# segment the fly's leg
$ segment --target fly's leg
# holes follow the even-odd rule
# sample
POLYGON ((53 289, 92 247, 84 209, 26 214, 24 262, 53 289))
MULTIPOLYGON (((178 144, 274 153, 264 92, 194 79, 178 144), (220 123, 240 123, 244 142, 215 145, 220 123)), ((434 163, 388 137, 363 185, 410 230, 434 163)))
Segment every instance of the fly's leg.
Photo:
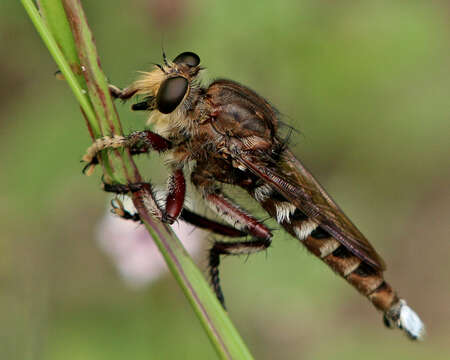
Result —
POLYGON ((116 215, 126 220, 130 220, 136 222, 141 222, 140 216, 137 212, 133 214, 124 207, 122 202, 118 199, 116 198, 111 201, 111 208, 112 206, 111 212, 116 215))
MULTIPOLYGON (((111 96, 115 99, 120 99, 124 101, 128 100, 137 94, 138 90, 135 86, 132 85, 124 89, 121 89, 109 83, 109 89, 111 96)), ((143 101, 136 103, 131 106, 131 109, 135 111, 149 111, 155 109, 155 96, 147 96, 143 101)))
POLYGON ((98 164, 98 160, 97 156, 100 151, 108 149, 128 148, 131 155, 136 155, 150 152, 151 150, 155 150, 159 152, 163 152, 172 148, 172 143, 168 140, 157 134, 149 130, 145 130, 134 132, 126 136, 122 136, 116 135, 112 137, 108 136, 96 139, 91 146, 87 149, 85 154, 82 159, 82 160, 88 164, 84 167, 83 172, 89 175, 93 172, 94 167, 98 164))
MULTIPOLYGON (((122 136, 116 135, 112 137, 107 136, 97 139, 88 149, 82 160, 88 163, 83 169, 83 173, 90 175, 98 163, 97 155, 99 151, 109 148, 129 148, 131 155, 146 153, 152 149, 160 152, 169 149, 171 145, 170 142, 159 135, 150 131, 144 131, 140 132, 135 132, 127 136, 122 136)), ((138 90, 134 85, 121 89, 109 83, 108 87, 111 95, 114 99, 119 99, 126 101, 137 94, 138 90)), ((154 102, 155 98, 152 96, 148 96, 141 102, 132 105, 132 110, 153 110, 155 106, 154 102)))
MULTIPOLYGON (((207 230, 219 235, 230 237, 243 237, 247 235, 246 233, 235 228, 210 219, 184 208, 183 208, 180 214, 179 219, 184 221, 196 227, 207 230)), ((138 213, 132 213, 125 209, 122 203, 119 199, 114 199, 111 203, 113 213, 121 217, 126 220, 130 220, 136 222, 142 222, 138 213)), ((121 193, 126 193, 125 189, 121 188, 121 193)), ((119 190, 118 186, 115 190, 119 190)))
MULTIPOLYGON (((164 219, 164 211, 158 203, 150 183, 143 183, 125 184, 113 184, 103 183, 103 187, 104 191, 123 195, 132 193, 139 197, 147 210, 149 214, 161 221, 164 219)), ((124 208, 122 202, 117 199, 111 202, 113 213, 127 220, 141 221, 139 214, 132 214, 124 208)))
POLYGON ((220 255, 238 255, 249 254, 265 250, 270 246, 272 234, 266 226, 248 214, 224 195, 218 186, 216 186, 213 174, 212 175, 206 164, 198 164, 192 175, 192 181, 210 207, 220 216, 227 220, 231 225, 235 226, 244 233, 251 236, 250 240, 235 242, 216 241, 210 250, 209 255, 209 269, 212 285, 218 299, 225 308, 224 298, 220 283, 219 271, 220 259, 220 255))
POLYGON ((181 169, 176 169, 170 177, 168 184, 168 192, 165 204, 165 213, 163 221, 167 222, 171 224, 178 218, 183 208, 186 190, 186 184, 183 172, 181 169))
MULTIPOLYGON (((178 218, 183 207, 186 187, 185 180, 182 169, 174 167, 168 183, 168 193, 163 208, 158 204, 151 187, 150 183, 118 184, 104 184, 104 190, 110 192, 122 194, 131 192, 141 196, 144 203, 152 215, 164 222, 171 224, 178 218)), ((159 152, 167 151, 172 148, 172 143, 159 135, 149 130, 134 132, 126 136, 105 137, 97 139, 88 149, 83 158, 88 164, 84 169, 88 175, 92 172, 94 167, 98 162, 97 156, 100 151, 108 149, 127 148, 132 155, 146 153, 153 149, 159 152)))
POLYGON ((239 230, 234 227, 227 225, 221 223, 207 218, 189 210, 184 207, 179 218, 184 221, 199 228, 207 230, 219 235, 236 238, 237 237, 243 237, 247 235, 247 233, 243 231, 239 230))
POLYGON ((271 238, 269 237, 265 239, 256 239, 239 242, 230 242, 216 241, 210 250, 209 255, 209 272, 213 289, 218 299, 225 309, 225 301, 222 289, 221 288, 219 272, 220 258, 221 255, 244 255, 259 252, 267 249, 271 243, 271 238))
POLYGON ((270 247, 272 234, 266 226, 247 214, 223 195, 216 192, 212 194, 207 195, 206 199, 213 207, 215 206, 218 214, 227 218, 229 222, 236 224, 241 226, 242 230, 252 237, 250 240, 234 242, 215 241, 209 253, 209 269, 212 285, 217 297, 225 308, 224 296, 220 284, 219 268, 221 255, 238 255, 249 254, 262 251, 270 247))
POLYGON ((135 95, 137 91, 137 89, 132 86, 129 87, 124 89, 121 89, 111 84, 109 84, 109 91, 111 95, 114 99, 120 99, 125 101, 129 99, 135 95))
MULTIPOLYGON (((172 225, 179 216, 183 208, 186 188, 185 178, 181 169, 175 169, 169 178, 168 185, 168 193, 163 206, 161 207, 156 200, 150 184, 146 183, 116 184, 104 184, 104 190, 108 192, 119 194, 136 193, 140 196, 144 196, 143 201, 146 206, 155 217, 164 222, 172 225)), ((124 217, 129 216, 124 213, 124 217)), ((118 211, 124 209, 117 209, 118 211)))
MULTIPOLYGON (((110 84, 109 83, 108 88, 111 96, 115 99, 119 98, 120 99, 125 101, 136 95, 138 89, 132 85, 126 88, 122 89, 114 85, 110 84)), ((54 75, 59 80, 63 80, 65 79, 60 70, 57 70, 54 75)))
MULTIPOLYGON (((249 241, 236 242, 231 243, 216 241, 210 250, 209 261, 211 281, 214 290, 218 299, 225 309, 224 297, 221 288, 218 268, 220 263, 220 255, 233 255, 248 254, 266 249, 270 244, 270 237, 266 239, 257 239, 249 241)), ((179 217, 182 220, 200 228, 208 230, 216 234, 233 238, 247 236, 246 232, 239 230, 234 227, 214 221, 193 212, 184 207, 179 217)), ((116 200, 111 202, 113 213, 127 220, 131 220, 137 222, 142 222, 138 213, 133 214, 125 209, 120 201, 116 200)), ((113 188, 115 192, 125 194, 127 189, 122 185, 118 185, 113 188)), ((107 191, 112 190, 109 187, 107 191)))

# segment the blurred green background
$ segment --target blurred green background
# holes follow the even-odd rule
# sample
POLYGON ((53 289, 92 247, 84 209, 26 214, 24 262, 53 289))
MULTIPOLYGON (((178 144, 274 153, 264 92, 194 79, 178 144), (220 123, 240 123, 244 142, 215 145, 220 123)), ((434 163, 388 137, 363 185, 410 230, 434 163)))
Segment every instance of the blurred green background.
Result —
MULTIPOLYGON (((113 84, 125 86, 135 78, 137 70, 145 70, 161 59, 161 39, 170 58, 185 50, 198 52, 210 78, 228 77, 248 85, 277 105, 285 121, 301 131, 291 139, 296 152, 376 247, 388 264, 387 278, 427 324, 428 336, 424 343, 412 344, 398 331, 387 330, 371 304, 292 239, 277 230, 272 248, 266 254, 223 260, 222 279, 231 317, 257 359, 450 359, 450 143, 449 108, 450 84, 450 3, 446 1, 266 1, 113 0, 107 1, 83 1, 106 73, 113 84)), ((0 190, 0 359, 211 359, 217 356, 174 280, 168 275, 137 291, 125 285, 110 259, 100 250, 95 239, 96 224, 103 215, 108 197, 100 191, 100 172, 89 178, 82 176, 80 158, 90 142, 79 108, 66 83, 54 80, 55 65, 18 1, 4 0, 0 3, 0 190)), ((145 115, 131 113, 128 106, 117 105, 127 131, 143 128, 145 115)), ((157 156, 140 159, 141 166, 161 166, 157 156)), ((166 175, 162 167, 157 176, 153 170, 152 180, 162 184, 166 175)))

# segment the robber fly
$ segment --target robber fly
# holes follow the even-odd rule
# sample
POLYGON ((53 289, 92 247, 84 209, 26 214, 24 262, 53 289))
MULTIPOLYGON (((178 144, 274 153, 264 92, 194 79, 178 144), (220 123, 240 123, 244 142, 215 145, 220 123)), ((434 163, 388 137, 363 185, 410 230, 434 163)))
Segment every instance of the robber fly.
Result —
MULTIPOLYGON (((123 90, 110 85, 111 96, 124 100, 140 95, 140 101, 131 106, 133 110, 148 111, 153 131, 147 130, 135 132, 130 135, 100 138, 89 148, 84 158, 90 168, 97 163, 96 153, 107 148, 127 147, 133 155, 154 151, 167 153, 170 176, 167 197, 161 204, 151 191, 153 200, 146 202, 152 214, 164 222, 172 223, 178 218, 226 237, 243 238, 237 241, 216 241, 210 250, 209 259, 211 282, 218 299, 224 304, 218 271, 221 255, 247 254, 264 250, 270 246, 272 234, 269 228, 244 210, 223 193, 221 184, 230 184, 244 189, 273 218, 289 233, 371 301, 374 306, 384 314, 384 321, 387 326, 402 328, 411 339, 421 338, 424 333, 424 326, 417 315, 383 278, 385 263, 364 236, 344 214, 318 182, 288 148, 278 132, 279 116, 274 107, 262 97, 247 87, 228 79, 218 79, 206 86, 200 85, 199 76, 202 69, 199 56, 191 52, 184 52, 169 62, 164 54, 164 63, 156 66, 149 72, 144 72, 138 80, 123 90), (212 210, 229 225, 214 221, 195 213, 184 206, 186 185, 183 170, 189 162, 194 165, 189 179, 212 210)), ((105 190, 117 193, 137 192, 144 187, 152 191, 149 183, 133 184, 105 184, 105 190)), ((122 217, 139 220, 139 216, 120 211, 122 217)))

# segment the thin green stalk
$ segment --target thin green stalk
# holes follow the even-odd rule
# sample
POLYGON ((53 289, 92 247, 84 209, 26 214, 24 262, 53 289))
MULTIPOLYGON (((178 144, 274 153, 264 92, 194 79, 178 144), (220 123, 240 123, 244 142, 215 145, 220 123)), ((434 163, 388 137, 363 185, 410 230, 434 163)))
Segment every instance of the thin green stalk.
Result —
MULTIPOLYGON (((81 66, 82 72, 87 88, 88 94, 97 117, 97 121, 99 125, 102 135, 123 135, 122 129, 118 115, 109 92, 107 79, 100 66, 100 62, 93 39, 93 36, 89 27, 80 2, 71 0, 63 0, 62 2, 67 16, 81 66)), ((114 175, 113 179, 122 183, 127 182, 141 182, 142 180, 132 159, 128 151, 124 151, 121 156, 117 149, 116 154, 122 171, 111 166, 111 170, 114 175)))
MULTIPOLYGON (((65 56, 59 47, 52 34, 41 17, 37 9, 32 0, 21 0, 23 5, 35 27, 53 57, 64 77, 70 87, 81 107, 86 116, 89 120, 92 126, 95 126, 96 122, 96 117, 91 106, 89 99, 86 94, 86 91, 82 88, 70 66, 65 56)), ((100 133, 100 129, 95 129, 96 133, 100 133)))
MULTIPOLYGON (((79 102, 90 128, 91 135, 95 138, 104 134, 121 134, 121 126, 115 107, 109 94, 106 79, 100 67, 94 41, 81 5, 80 0, 39 0, 40 8, 46 18, 41 17, 32 0, 21 0, 33 23, 79 102)), ((152 218, 142 201, 135 196, 133 200, 145 225, 164 257, 172 273, 188 299, 220 357, 224 359, 253 359, 244 343, 199 270, 169 227, 152 218)), ((117 169, 106 166, 104 170, 115 178, 118 177, 133 181, 140 178, 139 173, 127 151, 114 153, 122 167, 117 169)), ((104 163, 109 164, 108 154, 103 154, 104 163)))

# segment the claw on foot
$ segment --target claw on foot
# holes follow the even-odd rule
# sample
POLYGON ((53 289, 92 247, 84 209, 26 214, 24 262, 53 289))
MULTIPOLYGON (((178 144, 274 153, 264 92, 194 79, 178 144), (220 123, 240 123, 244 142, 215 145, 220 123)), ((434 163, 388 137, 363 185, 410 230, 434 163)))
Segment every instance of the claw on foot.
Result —
POLYGON ((121 217, 124 217, 126 212, 126 211, 121 200, 117 198, 111 200, 111 207, 112 207, 111 211, 112 213, 121 217))

